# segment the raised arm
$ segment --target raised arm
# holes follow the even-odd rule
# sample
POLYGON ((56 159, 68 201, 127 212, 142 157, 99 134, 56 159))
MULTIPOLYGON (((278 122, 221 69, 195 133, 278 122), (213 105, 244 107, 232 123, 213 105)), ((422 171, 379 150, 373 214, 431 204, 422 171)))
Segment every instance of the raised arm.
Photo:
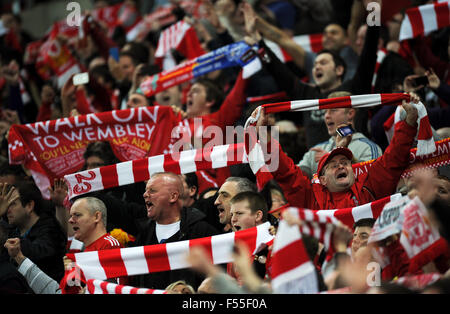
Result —
POLYGON ((305 61, 306 51, 299 45, 295 42, 291 36, 277 27, 269 23, 261 17, 255 13, 252 7, 249 3, 245 3, 243 8, 244 16, 248 19, 254 19, 255 29, 260 32, 263 37, 278 44, 282 48, 293 58, 293 62, 301 69, 304 69, 305 65, 305 61))
POLYGON ((246 31, 253 41, 258 42, 259 46, 259 52, 258 50, 259 57, 266 70, 271 74, 277 83, 278 87, 283 90, 288 94, 289 98, 296 99, 303 97, 311 92, 314 88, 300 81, 300 79, 283 63, 276 56, 265 43, 257 27, 257 21, 256 14, 245 5, 243 9, 246 27, 246 31))
MULTIPOLYGON (((391 195, 395 192, 397 184, 403 172, 409 165, 410 152, 417 130, 417 121, 418 113, 416 107, 409 102, 403 101, 402 106, 406 113, 405 120, 396 123, 393 137, 391 142, 381 157, 373 163, 368 172, 364 184, 374 195, 376 199, 391 195)), ((415 95, 412 100, 417 103, 419 98, 415 95)))
MULTIPOLYGON (((263 146, 263 151, 267 151, 267 157, 270 157, 272 165, 278 165, 274 169, 270 169, 273 177, 280 185, 289 204, 293 206, 304 207, 309 207, 309 204, 312 204, 312 184, 308 177, 304 175, 299 167, 294 163, 292 159, 285 154, 282 149, 280 144, 271 136, 270 132, 265 132, 261 127, 268 126, 268 118, 265 114, 263 108, 261 108, 261 113, 256 125, 257 133, 262 146, 263 146), (278 158, 278 163, 275 162, 274 158, 278 158), (267 136, 260 136, 267 133, 267 136)), ((252 117, 256 117, 257 109, 252 113, 252 117)))

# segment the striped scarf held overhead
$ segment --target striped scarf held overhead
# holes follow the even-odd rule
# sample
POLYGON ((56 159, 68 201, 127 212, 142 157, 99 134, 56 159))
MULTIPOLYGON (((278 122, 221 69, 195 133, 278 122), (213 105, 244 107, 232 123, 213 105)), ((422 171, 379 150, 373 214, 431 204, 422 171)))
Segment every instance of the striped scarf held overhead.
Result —
MULTIPOLYGON (((304 49, 305 51, 312 52, 316 53, 322 50, 323 48, 322 40, 323 34, 319 33, 320 34, 302 35, 295 36, 292 38, 294 42, 304 49)), ((284 63, 292 61, 292 58, 284 49, 274 42, 270 41, 266 41, 267 45, 276 56, 284 63)))
MULTIPOLYGON (((407 94, 395 93, 393 94, 372 94, 348 96, 325 99, 299 100, 265 104, 259 107, 256 117, 249 117, 246 122, 244 128, 250 131, 250 127, 254 126, 259 118, 261 108, 264 108, 266 114, 290 111, 306 111, 339 108, 360 108, 371 107, 381 105, 401 105, 403 100, 409 101, 411 97, 407 94)), ((257 178, 258 188, 262 189, 267 182, 273 178, 267 167, 261 144, 256 138, 255 132, 249 132, 250 136, 245 137, 247 142, 245 146, 249 159, 249 163, 250 167, 257 178)), ((431 134, 431 129, 426 114, 426 110, 422 116, 419 110, 419 119, 418 124, 422 123, 422 131, 419 137, 420 144, 427 144, 418 146, 418 154, 425 154, 433 152, 432 147, 434 143, 431 134)))
MULTIPOLYGON (((418 111, 418 118, 417 122, 418 126, 417 141, 417 151, 416 155, 421 156, 433 153, 436 151, 436 145, 434 141, 431 127, 427 113, 426 108, 421 101, 417 104, 414 104, 418 111)), ((390 142, 394 134, 395 124, 402 120, 402 115, 405 113, 399 105, 396 110, 386 121, 383 125, 387 137, 389 142, 390 142)))
POLYGON ((241 231, 202 238, 169 243, 117 249, 104 250, 70 254, 66 255, 75 262, 82 272, 82 278, 88 279, 98 279, 102 280, 120 277, 138 275, 143 275, 155 272, 167 271, 181 269, 191 267, 186 258, 191 248, 197 246, 201 246, 208 252, 212 262, 215 264, 220 264, 232 262, 232 255, 234 244, 238 241, 244 242, 248 247, 250 252, 255 253, 272 241, 273 237, 269 232, 270 223, 267 222, 258 226, 241 231))
POLYGON ((93 279, 88 279, 86 285, 87 287, 86 294, 167 294, 167 291, 163 290, 155 289, 139 288, 128 286, 121 285, 112 283, 105 281, 93 279))
POLYGON ((377 219, 382 211, 384 206, 388 203, 399 199, 403 196, 399 193, 394 194, 369 203, 354 207, 339 209, 327 209, 319 210, 315 211, 318 216, 334 217, 350 228, 353 228, 353 226, 357 221, 361 219, 370 218, 377 219))
POLYGON ((415 37, 446 27, 450 25, 450 1, 440 1, 433 3, 420 6, 408 9, 401 25, 399 37, 399 41, 415 38, 415 37))
POLYGON ((202 170, 215 169, 230 166, 236 164, 247 163, 247 158, 243 147, 244 143, 215 146, 208 148, 182 151, 178 154, 170 154, 158 155, 147 158, 133 160, 71 174, 63 176, 68 186, 69 198, 92 192, 143 181, 148 180, 152 174, 159 172, 172 172, 178 174, 185 174, 202 170))

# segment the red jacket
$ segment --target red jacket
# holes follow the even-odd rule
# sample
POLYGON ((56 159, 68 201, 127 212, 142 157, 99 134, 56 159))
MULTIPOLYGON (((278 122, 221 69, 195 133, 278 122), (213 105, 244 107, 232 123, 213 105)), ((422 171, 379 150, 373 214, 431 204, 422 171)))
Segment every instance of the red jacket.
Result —
MULTIPOLYGON (((207 146, 211 147, 213 143, 220 145, 226 144, 227 139, 226 134, 226 126, 234 126, 236 122, 242 115, 246 101, 246 89, 250 80, 242 78, 242 70, 238 76, 233 88, 228 94, 220 107, 218 111, 205 115, 201 116, 201 123, 195 123, 195 118, 189 118, 188 121, 192 138, 197 137, 197 138, 201 137, 203 147, 207 146), (208 135, 205 135, 205 130, 210 126, 216 126, 221 129, 223 137, 221 142, 220 135, 214 131, 211 133, 210 131, 208 135), (218 136, 220 138, 214 138, 218 136)), ((224 167, 224 168, 205 170, 209 175, 213 177, 219 186, 223 184, 226 179, 231 175, 228 167, 224 167)))
POLYGON ((300 168, 279 148, 279 167, 273 174, 274 178, 281 186, 290 205, 303 208, 316 209, 329 209, 353 207, 367 203, 394 194, 401 175, 409 164, 409 159, 410 151, 418 128, 409 126, 406 122, 402 121, 395 125, 395 132, 391 142, 382 156, 372 164, 367 173, 358 176, 349 191, 341 192, 329 192, 327 188, 320 184, 312 183, 310 179, 303 175, 300 168))

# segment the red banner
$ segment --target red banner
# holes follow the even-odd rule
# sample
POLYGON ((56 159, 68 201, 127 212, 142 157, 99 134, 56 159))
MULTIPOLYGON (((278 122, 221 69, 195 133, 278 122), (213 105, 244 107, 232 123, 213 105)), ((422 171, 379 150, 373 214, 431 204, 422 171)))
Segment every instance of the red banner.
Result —
MULTIPOLYGON (((56 178, 62 178, 64 175, 79 171, 84 162, 83 154, 88 143, 95 141, 109 141, 115 154, 120 161, 133 160, 164 153, 174 140, 171 136, 172 129, 181 122, 181 117, 175 114, 170 107, 143 107, 99 113, 39 122, 23 125, 13 125, 10 130, 8 141, 10 164, 23 164, 29 169, 47 177, 51 182, 56 178)), ((40 186, 41 191, 48 186, 40 186)))
MULTIPOLYGON (((450 137, 442 140, 435 142, 436 146, 436 151, 433 153, 420 156, 417 155, 417 148, 411 149, 410 154, 410 164, 408 168, 403 172, 402 177, 408 177, 412 175, 413 171, 418 169, 429 168, 436 168, 441 166, 450 165, 450 137)), ((368 161, 352 165, 356 176, 367 172, 368 169, 375 160, 368 161)))

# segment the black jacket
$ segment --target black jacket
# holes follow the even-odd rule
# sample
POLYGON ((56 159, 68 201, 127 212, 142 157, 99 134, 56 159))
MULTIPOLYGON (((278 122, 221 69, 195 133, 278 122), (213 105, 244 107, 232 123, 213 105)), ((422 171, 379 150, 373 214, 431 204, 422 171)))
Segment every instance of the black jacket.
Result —
MULTIPOLYGON (((106 205, 107 211, 108 231, 112 226, 120 228, 137 238, 132 246, 140 246, 158 244, 155 231, 156 222, 147 218, 147 211, 144 205, 122 201, 109 194, 103 193, 93 193, 89 196, 95 196, 102 200, 106 205)), ((217 235, 220 232, 206 221, 206 214, 195 208, 182 208, 181 213, 180 231, 165 242, 174 242, 217 235)), ((148 275, 130 277, 130 284, 137 287, 141 287, 157 289, 164 289, 171 283, 180 280, 184 280, 190 284, 196 289, 203 279, 201 276, 187 269, 182 269, 173 271, 153 273, 148 275)))
MULTIPOLYGON (((39 219, 24 236, 20 237, 21 242, 20 244, 23 255, 27 257, 41 269, 45 273, 55 280, 59 282, 62 278, 64 274, 64 269, 63 258, 66 252, 67 237, 57 219, 51 214, 43 213, 39 219)), ((13 231, 10 235, 10 237, 18 237, 17 231, 13 231)))
MULTIPOLYGON (((205 221, 205 214, 194 208, 183 208, 181 212, 181 218, 180 229, 176 234, 169 238, 166 242, 174 242, 212 236, 220 233, 217 230, 205 221)), ((148 275, 136 276, 132 281, 136 286, 157 289, 164 289, 170 284, 179 280, 184 280, 196 289, 204 278, 197 273, 189 269, 180 269, 171 271, 152 273, 148 275)), ((158 243, 155 230, 156 225, 155 221, 147 219, 143 219, 138 224, 140 231, 136 240, 136 246, 159 244, 158 243)))
POLYGON ((25 279, 22 275, 10 261, 10 258, 5 248, 4 250, 0 249, 0 294, 33 294, 32 290, 25 279))

